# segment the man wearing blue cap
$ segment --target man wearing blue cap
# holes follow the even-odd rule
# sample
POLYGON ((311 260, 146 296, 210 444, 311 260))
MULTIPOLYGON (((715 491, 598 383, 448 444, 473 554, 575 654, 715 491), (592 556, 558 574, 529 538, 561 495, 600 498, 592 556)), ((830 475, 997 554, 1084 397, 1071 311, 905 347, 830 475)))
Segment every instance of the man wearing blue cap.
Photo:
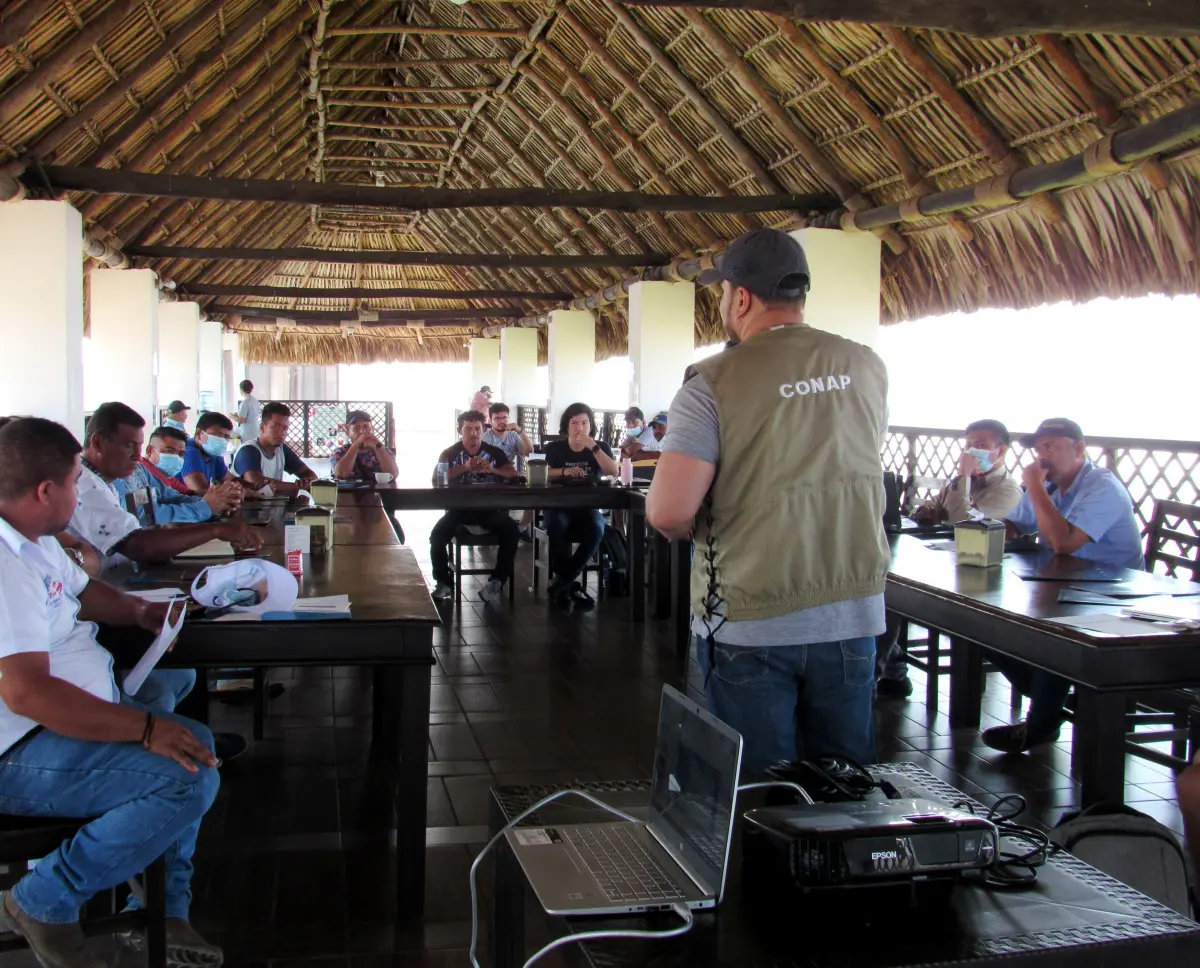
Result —
POLYGON ((883 590, 890 556, 881 524, 885 502, 879 452, 886 425, 887 374, 882 360, 866 346, 804 324, 804 309, 811 274, 801 245, 784 232, 761 228, 736 239, 720 257, 721 315, 731 346, 693 366, 669 409, 669 426, 647 502, 647 516, 653 528, 672 538, 696 538, 692 578, 693 631, 711 710, 744 736, 744 773, 756 775, 776 761, 795 759, 800 744, 807 756, 842 756, 865 764, 874 761, 872 697, 876 635, 885 630, 883 590))

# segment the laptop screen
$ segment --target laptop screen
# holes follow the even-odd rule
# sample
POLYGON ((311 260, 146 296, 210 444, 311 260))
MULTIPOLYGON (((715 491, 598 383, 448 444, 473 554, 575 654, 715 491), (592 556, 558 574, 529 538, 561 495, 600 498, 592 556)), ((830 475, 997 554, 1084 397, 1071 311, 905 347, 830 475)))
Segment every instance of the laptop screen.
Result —
POLYGON ((719 897, 723 889, 740 763, 742 742, 739 734, 671 687, 666 685, 663 692, 652 782, 650 827, 663 844, 719 897))

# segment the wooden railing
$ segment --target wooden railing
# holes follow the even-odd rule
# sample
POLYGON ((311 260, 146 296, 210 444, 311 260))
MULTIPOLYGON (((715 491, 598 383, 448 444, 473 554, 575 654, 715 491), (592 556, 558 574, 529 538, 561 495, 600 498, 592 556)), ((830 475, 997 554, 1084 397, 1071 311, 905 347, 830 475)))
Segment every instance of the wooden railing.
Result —
MULTIPOLYGON (((1156 500, 1167 499, 1189 504, 1200 504, 1200 442, 1118 437, 1089 437, 1086 442, 1089 455, 1094 462, 1113 471, 1129 491, 1143 534, 1148 529, 1156 500)), ((953 477, 962 446, 962 430, 893 426, 888 431, 882 454, 884 469, 894 471, 909 484, 905 503, 916 504, 929 497, 938 488, 934 482, 953 477)), ((1014 472, 1024 461, 1024 449, 1019 442, 1024 433, 1015 433, 1006 463, 1014 472)))
POLYGON ((353 410, 363 410, 371 416, 373 430, 389 449, 395 450, 395 432, 392 402, 381 401, 281 400, 276 402, 288 405, 291 415, 286 443, 301 457, 323 458, 328 456, 338 441, 349 441, 346 425, 346 415, 353 410))

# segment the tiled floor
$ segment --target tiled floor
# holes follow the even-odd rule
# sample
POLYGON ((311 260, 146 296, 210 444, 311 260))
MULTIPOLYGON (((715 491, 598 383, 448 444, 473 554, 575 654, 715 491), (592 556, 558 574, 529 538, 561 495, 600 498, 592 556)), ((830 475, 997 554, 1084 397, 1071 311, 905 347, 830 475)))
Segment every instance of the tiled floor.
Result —
MULTIPOLYGON (((571 616, 550 609, 528 591, 528 545, 522 545, 517 604, 488 610, 477 600, 444 609, 446 624, 435 633, 438 667, 434 670, 429 772, 427 910, 423 924, 396 924, 390 918, 393 872, 388 846, 393 821, 385 766, 371 761, 369 746, 369 680, 351 670, 304 668, 272 673, 288 690, 271 704, 266 739, 224 769, 221 795, 203 827, 196 864, 194 922, 208 936, 225 947, 229 965, 322 968, 465 965, 469 931, 468 868, 485 837, 487 791, 495 784, 648 776, 661 684, 686 682, 696 696, 700 681, 695 664, 676 660, 663 627, 652 623, 639 630, 627 622, 627 599, 603 601, 591 615, 571 616)), ((1026 796, 1032 820, 1049 826, 1076 801, 1077 790, 1069 775, 1070 726, 1057 746, 1027 756, 1007 757, 981 746, 976 732, 951 731, 944 713, 926 708, 923 681, 918 680, 913 699, 886 702, 876 707, 880 759, 915 762, 985 803, 1012 791, 1026 796)), ((1179 832, 1181 826, 1168 770, 1131 758, 1127 800, 1179 832)), ((1010 721, 1009 692, 1002 679, 992 678, 984 698, 985 726, 1010 721)), ((250 733, 249 705, 214 703, 213 726, 250 733)), ((427 561, 425 535, 437 514, 411 514, 403 521, 411 546, 427 561)))

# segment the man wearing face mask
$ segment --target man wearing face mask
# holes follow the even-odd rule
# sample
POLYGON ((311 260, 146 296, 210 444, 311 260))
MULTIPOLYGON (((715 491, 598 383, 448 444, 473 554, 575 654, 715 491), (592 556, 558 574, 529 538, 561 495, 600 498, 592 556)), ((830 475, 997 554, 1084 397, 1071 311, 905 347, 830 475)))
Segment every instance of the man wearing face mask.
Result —
MULTIPOLYGON (((1008 473, 1005 463, 1012 437, 1003 423, 990 418, 970 423, 965 432, 965 448, 959 460, 955 477, 934 498, 914 510, 911 517, 921 524, 953 523, 970 518, 972 511, 1002 521, 1021 499, 1021 489, 1008 473)), ((877 671, 876 694, 879 699, 905 698, 913 692, 904 652, 899 643, 900 617, 889 612, 886 631, 877 638, 877 671)))
POLYGON ((872 697, 876 635, 885 630, 883 590, 890 557, 881 522, 885 500, 878 450, 886 425, 887 374, 882 360, 866 346, 805 325, 804 314, 810 274, 805 252, 793 236, 760 228, 734 241, 720 257, 721 316, 732 346, 694 365, 669 410, 669 426, 646 505, 650 525, 673 540, 696 536, 692 580, 693 631, 710 710, 744 736, 743 774, 756 775, 777 760, 795 760, 800 744, 808 757, 836 755, 867 764, 875 760, 872 697))
MULTIPOLYGON (((1021 469, 1026 490, 1016 508, 1005 517, 1009 538, 1037 532, 1039 544, 1059 555, 1071 555, 1117 568, 1144 570, 1141 537, 1129 492, 1111 470, 1094 465, 1088 457, 1080 425, 1064 417, 1044 420, 1034 433, 1023 438, 1021 442, 1035 457, 1021 469)), ((1005 752, 1024 752, 1036 746, 1056 741, 1065 716, 1063 708, 1071 686, 1069 681, 1010 657, 987 651, 987 657, 1030 701, 1029 717, 1023 723, 986 729, 981 736, 986 745, 1005 752)))
POLYGON ((233 430, 233 423, 226 415, 215 412, 206 412, 197 419, 195 434, 186 447, 183 467, 178 476, 193 494, 204 495, 210 487, 224 483, 230 475, 224 459, 228 449, 233 430))
POLYGON ((142 525, 203 522, 241 505, 242 488, 233 480, 209 489, 203 496, 192 495, 176 476, 183 470, 187 435, 172 427, 159 427, 151 435, 144 454, 130 476, 113 482, 114 488, 120 496, 144 489, 152 490, 154 497, 153 507, 145 504, 138 506, 136 513, 142 525))
POLYGON ((965 431, 966 445, 958 463, 956 476, 935 498, 914 510, 911 517, 920 523, 953 523, 970 518, 972 509, 987 517, 1002 521, 1021 499, 1021 487, 1008 473, 1004 463, 1012 438, 1004 424, 997 420, 985 419, 971 423, 965 431))

